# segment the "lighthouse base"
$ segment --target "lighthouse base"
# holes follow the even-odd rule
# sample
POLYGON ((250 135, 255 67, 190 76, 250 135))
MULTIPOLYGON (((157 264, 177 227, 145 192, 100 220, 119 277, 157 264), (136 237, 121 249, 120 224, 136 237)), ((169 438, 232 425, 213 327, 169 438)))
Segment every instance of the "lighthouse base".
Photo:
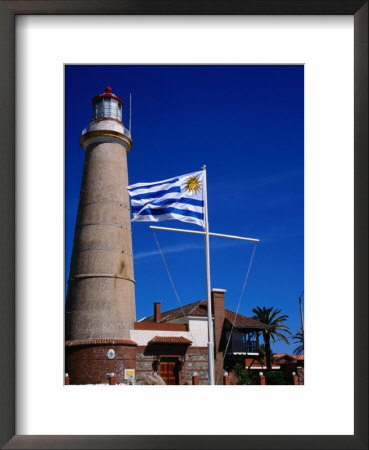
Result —
POLYGON ((72 340, 66 341, 65 348, 65 371, 67 374, 68 384, 80 385, 85 384, 109 384, 110 378, 114 377, 116 383, 120 384, 129 382, 129 374, 135 373, 136 365, 136 350, 137 344, 131 340, 119 339, 93 339, 89 340, 72 340))

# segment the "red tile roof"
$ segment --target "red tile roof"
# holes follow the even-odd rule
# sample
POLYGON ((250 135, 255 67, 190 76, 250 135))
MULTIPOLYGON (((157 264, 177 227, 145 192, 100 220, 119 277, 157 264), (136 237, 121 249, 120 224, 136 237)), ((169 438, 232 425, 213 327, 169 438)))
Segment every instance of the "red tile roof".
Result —
POLYGON ((236 328, 245 328, 264 329, 269 327, 263 323, 259 321, 243 315, 239 314, 236 315, 236 313, 226 309, 225 312, 225 316, 228 321, 236 328))
POLYGON ((167 344, 184 344, 188 345, 192 344, 192 341, 182 336, 155 336, 155 337, 151 339, 148 343, 149 344, 162 344, 160 343, 167 344))
MULTIPOLYGON (((201 300, 196 302, 186 305, 180 308, 173 309, 166 312, 161 312, 161 318, 160 323, 166 322, 186 316, 207 317, 207 301, 201 300)), ((225 309, 225 317, 231 324, 237 328, 243 328, 264 329, 268 327, 261 322, 245 316, 225 309)), ((141 322, 154 322, 154 316, 149 316, 151 317, 144 318, 141 322)))
POLYGON ((120 345, 135 346, 138 344, 137 343, 131 340, 125 339, 114 339, 108 338, 110 339, 89 339, 73 340, 69 340, 64 343, 68 347, 76 346, 93 345, 120 345))
MULTIPOLYGON (((191 303, 179 308, 174 309, 161 313, 161 318, 160 323, 166 322, 186 316, 192 315, 203 316, 207 315, 206 301, 196 301, 198 302, 191 303)), ((150 316, 140 320, 143 322, 154 322, 154 316, 150 316)))
POLYGON ((203 300, 196 302, 195 306, 189 311, 188 315, 191 316, 207 317, 207 302, 203 300))
POLYGON ((282 354, 273 354, 273 358, 276 362, 281 363, 282 363, 284 359, 284 363, 285 362, 291 363, 299 361, 304 361, 304 355, 291 355, 284 353, 282 354))

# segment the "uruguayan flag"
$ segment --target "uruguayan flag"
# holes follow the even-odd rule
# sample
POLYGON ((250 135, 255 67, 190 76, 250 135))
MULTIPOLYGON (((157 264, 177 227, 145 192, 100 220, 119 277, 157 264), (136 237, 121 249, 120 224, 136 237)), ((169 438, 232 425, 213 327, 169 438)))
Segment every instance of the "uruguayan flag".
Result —
POLYGON ((204 227, 204 205, 203 192, 204 172, 200 171, 153 183, 138 183, 126 187, 131 198, 131 203, 133 216, 132 221, 158 221, 174 219, 199 225, 204 227))

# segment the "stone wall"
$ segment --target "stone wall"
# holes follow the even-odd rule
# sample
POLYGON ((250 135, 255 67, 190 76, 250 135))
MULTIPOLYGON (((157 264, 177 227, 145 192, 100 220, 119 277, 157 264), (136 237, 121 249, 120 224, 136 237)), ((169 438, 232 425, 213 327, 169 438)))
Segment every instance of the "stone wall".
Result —
POLYGON ((208 364, 207 349, 194 347, 189 348, 184 353, 183 348, 172 346, 170 355, 163 352, 153 352, 147 347, 139 346, 137 347, 136 368, 136 378, 143 376, 152 375, 154 371, 158 370, 159 362, 159 355, 162 359, 169 358, 175 358, 178 360, 179 376, 179 385, 192 384, 192 376, 194 372, 198 372, 200 384, 208 384, 208 364))
POLYGON ((300 385, 304 385, 304 369, 303 367, 299 367, 297 368, 298 384, 300 385))
POLYGON ((193 347, 190 352, 187 353, 186 357, 186 361, 183 367, 184 384, 192 384, 192 376, 194 372, 197 372, 199 377, 199 385, 209 385, 208 374, 208 360, 207 349, 193 347))

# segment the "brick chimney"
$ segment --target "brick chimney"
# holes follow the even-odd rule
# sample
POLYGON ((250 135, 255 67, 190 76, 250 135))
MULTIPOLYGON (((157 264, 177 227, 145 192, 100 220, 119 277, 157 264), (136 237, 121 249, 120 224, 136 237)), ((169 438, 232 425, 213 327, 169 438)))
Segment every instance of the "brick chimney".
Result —
POLYGON ((224 295, 227 291, 223 289, 218 289, 214 288, 211 290, 211 294, 212 312, 215 317, 215 313, 216 309, 218 314, 219 312, 223 317, 224 319, 225 302, 224 295))
POLYGON ((161 303, 159 302, 154 302, 154 321, 155 323, 159 323, 161 319, 161 303))
POLYGON ((222 333, 225 316, 225 294, 226 290, 222 289, 212 289, 211 294, 212 311, 214 318, 214 354, 215 360, 214 364, 215 374, 215 380, 218 380, 218 384, 223 384, 223 376, 224 372, 223 363, 223 350, 221 347, 222 333))

